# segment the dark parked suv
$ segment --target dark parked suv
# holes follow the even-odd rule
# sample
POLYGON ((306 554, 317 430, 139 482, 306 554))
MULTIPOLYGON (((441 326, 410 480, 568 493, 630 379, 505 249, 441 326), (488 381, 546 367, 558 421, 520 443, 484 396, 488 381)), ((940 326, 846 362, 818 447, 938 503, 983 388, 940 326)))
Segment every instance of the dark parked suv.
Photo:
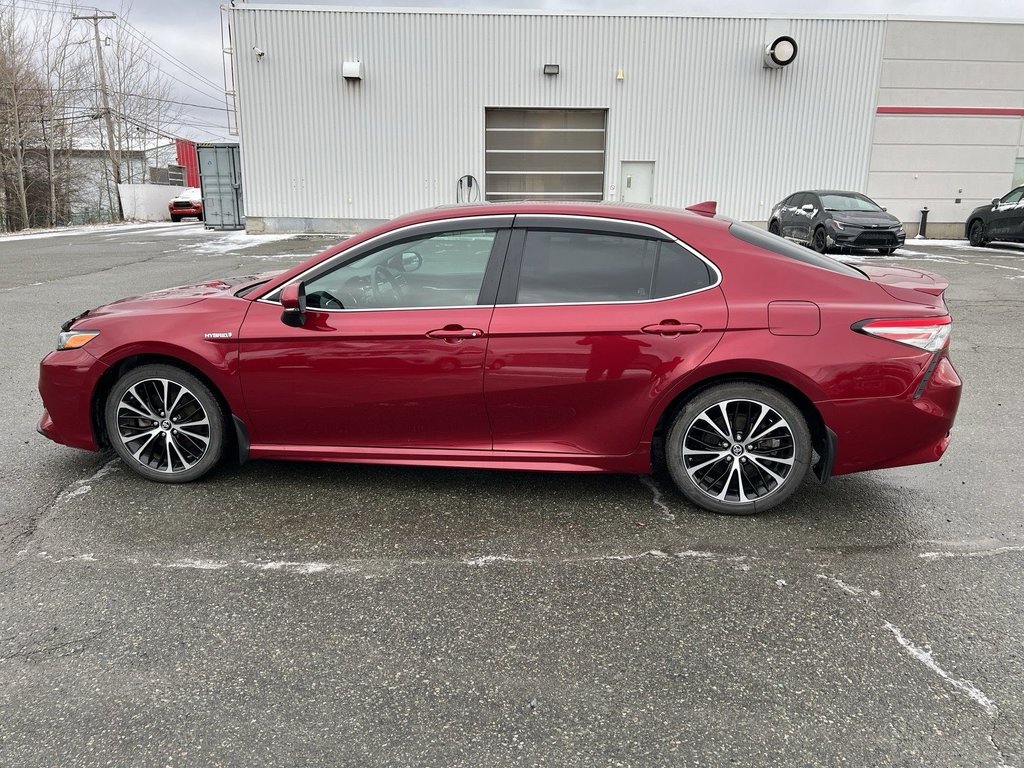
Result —
POLYGON ((809 246, 822 254, 831 249, 877 249, 879 253, 890 254, 905 243, 905 231, 901 222, 864 195, 855 192, 817 190, 794 193, 775 205, 769 217, 769 232, 809 246))
POLYGON ((992 240, 1024 242, 1024 185, 1014 189, 1000 199, 993 199, 990 205, 981 206, 973 210, 966 221, 965 234, 973 246, 982 246, 992 240))

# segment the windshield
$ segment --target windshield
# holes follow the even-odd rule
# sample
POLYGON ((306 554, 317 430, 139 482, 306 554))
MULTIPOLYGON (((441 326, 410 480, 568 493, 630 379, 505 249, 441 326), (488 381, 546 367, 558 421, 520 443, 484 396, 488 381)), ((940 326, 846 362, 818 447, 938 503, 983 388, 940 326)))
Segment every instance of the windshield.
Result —
POLYGON ((822 204, 825 209, 831 211, 860 211, 881 212, 881 208, 875 203, 868 198, 862 195, 854 193, 830 193, 821 195, 822 204))

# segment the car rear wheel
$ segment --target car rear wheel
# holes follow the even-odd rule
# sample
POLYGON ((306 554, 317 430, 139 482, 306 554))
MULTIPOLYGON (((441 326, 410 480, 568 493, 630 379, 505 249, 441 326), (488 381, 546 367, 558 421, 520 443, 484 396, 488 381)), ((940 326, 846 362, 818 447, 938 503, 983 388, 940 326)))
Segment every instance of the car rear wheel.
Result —
POLYGON ((180 215, 176 215, 172 214, 171 213, 170 218, 172 222, 180 222, 182 218, 180 215))
POLYGON ((826 233, 824 227, 818 227, 815 231, 812 237, 812 248, 816 251, 823 254, 826 253, 828 246, 826 233))
POLYGON ((105 407, 105 422, 109 439, 115 451, 130 468, 147 479, 169 483, 189 482, 203 476, 217 464, 223 451, 225 418, 219 403, 206 385, 192 374, 170 365, 152 364, 133 369, 119 379, 108 396, 105 407))
POLYGON ((666 458, 669 471, 676 485, 689 501, 712 512, 736 515, 749 515, 769 509, 787 500, 805 479, 810 467, 812 450, 809 430, 801 412, 790 400, 773 389, 753 383, 733 383, 713 387, 698 394, 686 404, 676 417, 666 438, 666 458))
POLYGON ((772 221, 769 225, 768 231, 772 234, 779 236, 781 236, 781 231, 780 226, 778 221, 772 221))
POLYGON ((984 225, 981 220, 976 219, 972 223, 969 230, 969 241, 972 246, 979 247, 986 245, 988 241, 986 237, 984 225))

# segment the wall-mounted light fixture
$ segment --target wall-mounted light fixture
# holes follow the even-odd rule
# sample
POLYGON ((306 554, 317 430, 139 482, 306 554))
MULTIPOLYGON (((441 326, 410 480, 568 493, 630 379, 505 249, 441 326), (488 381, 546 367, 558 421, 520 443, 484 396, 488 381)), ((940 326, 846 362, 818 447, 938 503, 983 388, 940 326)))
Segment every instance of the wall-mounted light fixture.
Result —
POLYGON ((545 64, 543 67, 543 72, 545 75, 554 76, 560 74, 560 65, 556 64, 545 64))
POLYGON ((255 46, 254 45, 252 49, 257 61, 262 61, 266 54, 263 50, 255 46))
POLYGON ((342 67, 342 76, 347 80, 359 80, 363 79, 363 66, 362 62, 357 60, 358 61, 344 61, 342 67))
POLYGON ((624 81, 624 69, 620 66, 616 71, 615 79, 618 81, 624 81))
POLYGON ((784 35, 777 38, 765 46, 762 59, 764 67, 776 69, 782 68, 792 63, 796 58, 798 49, 796 41, 788 35, 784 35))

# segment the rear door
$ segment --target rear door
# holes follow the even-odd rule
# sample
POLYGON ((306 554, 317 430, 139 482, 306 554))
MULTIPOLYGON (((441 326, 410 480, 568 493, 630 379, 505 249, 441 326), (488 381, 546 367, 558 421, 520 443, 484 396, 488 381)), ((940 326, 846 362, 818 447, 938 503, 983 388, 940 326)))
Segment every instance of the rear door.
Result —
POLYGON ((496 450, 625 456, 638 448, 651 406, 672 383, 702 362, 721 338, 728 317, 716 267, 657 229, 640 225, 575 217, 517 216, 490 329, 484 380, 484 395, 496 450))

